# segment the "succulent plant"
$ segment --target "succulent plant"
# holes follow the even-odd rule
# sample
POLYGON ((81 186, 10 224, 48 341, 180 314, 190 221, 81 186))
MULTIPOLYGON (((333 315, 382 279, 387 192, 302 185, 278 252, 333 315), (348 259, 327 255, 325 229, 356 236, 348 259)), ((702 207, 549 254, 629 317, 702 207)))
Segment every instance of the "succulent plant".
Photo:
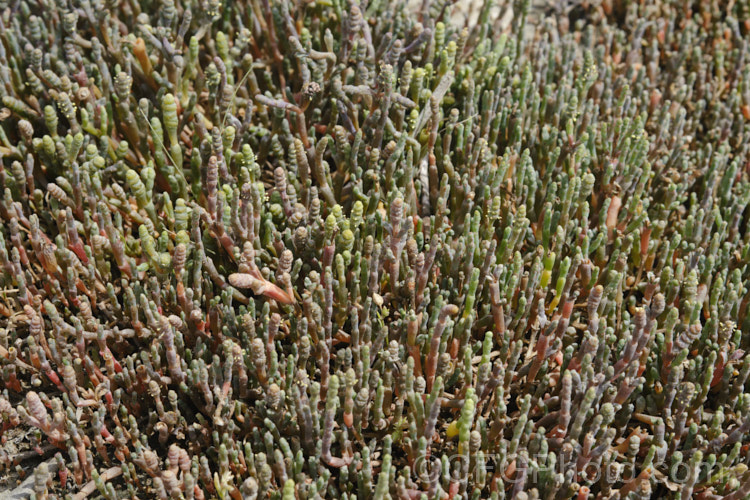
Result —
POLYGON ((560 3, 547 12, 532 11, 529 0, 506 2, 287 0, 0 1, 0 440, 23 449, 0 448, 0 467, 32 498, 347 498, 384 499, 744 498, 750 495, 750 354, 750 64, 750 3, 611 0, 560 3))

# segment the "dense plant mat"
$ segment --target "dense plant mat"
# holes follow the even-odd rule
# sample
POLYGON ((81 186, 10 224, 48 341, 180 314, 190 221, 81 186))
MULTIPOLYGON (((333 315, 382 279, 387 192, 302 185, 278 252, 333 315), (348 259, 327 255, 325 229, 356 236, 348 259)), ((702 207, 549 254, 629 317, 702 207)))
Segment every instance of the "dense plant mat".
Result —
POLYGON ((749 287, 750 7, 746 1, 589 1, 529 15, 529 2, 475 4, 465 23, 449 1, 221 0, 7 0, 0 3, 0 376, 0 463, 9 489, 22 484, 36 499, 62 497, 226 499, 659 498, 741 499, 750 494, 749 287))

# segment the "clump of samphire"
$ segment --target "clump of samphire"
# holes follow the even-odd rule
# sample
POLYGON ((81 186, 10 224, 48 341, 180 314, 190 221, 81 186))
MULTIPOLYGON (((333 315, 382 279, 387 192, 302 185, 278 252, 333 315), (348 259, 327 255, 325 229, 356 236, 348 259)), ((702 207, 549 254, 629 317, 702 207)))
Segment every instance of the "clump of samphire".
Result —
POLYGON ((745 498, 750 492, 750 354, 750 174, 750 8, 746 2, 602 0, 530 15, 529 2, 479 3, 464 25, 451 1, 260 0, 16 1, 0 1, 0 419, 2 487, 45 498, 387 499, 745 498))

